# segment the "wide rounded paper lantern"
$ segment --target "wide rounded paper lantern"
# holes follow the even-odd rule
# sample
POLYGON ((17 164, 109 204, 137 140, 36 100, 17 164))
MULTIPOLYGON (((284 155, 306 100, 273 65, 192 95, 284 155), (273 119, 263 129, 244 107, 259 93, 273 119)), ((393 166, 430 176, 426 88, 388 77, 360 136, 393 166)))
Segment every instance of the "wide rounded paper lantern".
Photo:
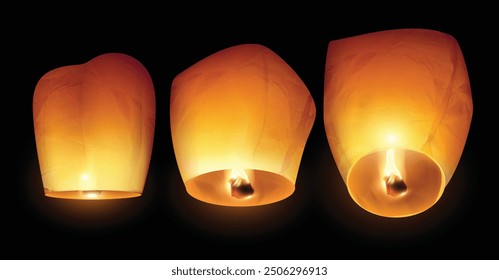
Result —
POLYGON ((172 84, 170 106, 170 113, 172 140, 179 169, 187 191, 192 197, 208 203, 227 206, 254 206, 267 204, 279 201, 288 197, 294 192, 296 179, 303 151, 315 118, 316 110, 314 102, 307 88, 293 69, 269 48, 257 44, 243 44, 222 50, 200 61, 176 76, 172 84))
POLYGON ((324 121, 329 144, 339 170, 354 201, 362 208, 377 215, 388 217, 404 217, 418 214, 432 207, 441 197, 459 162, 467 137, 472 117, 473 106, 469 81, 464 59, 457 41, 451 36, 437 31, 421 29, 398 29, 371 33, 329 42, 327 55, 324 96, 324 121))
POLYGON ((72 199, 114 199, 140 196, 143 190, 148 170, 152 149, 155 121, 155 94, 152 81, 147 71, 141 63, 128 55, 117 53, 109 53, 98 56, 84 64, 58 68, 47 73, 41 78, 36 86, 33 102, 34 125, 37 149, 45 195, 50 197, 72 199))

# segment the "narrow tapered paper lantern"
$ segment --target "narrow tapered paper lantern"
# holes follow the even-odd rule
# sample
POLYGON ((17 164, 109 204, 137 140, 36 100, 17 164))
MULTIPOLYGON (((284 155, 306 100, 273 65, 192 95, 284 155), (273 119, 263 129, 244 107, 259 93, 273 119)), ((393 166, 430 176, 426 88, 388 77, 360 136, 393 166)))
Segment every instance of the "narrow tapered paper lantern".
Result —
POLYGON ((172 84, 170 107, 171 133, 175 154, 180 172, 188 193, 196 199, 213 204, 228 206, 252 206, 268 204, 285 199, 293 193, 303 151, 315 118, 316 110, 314 102, 306 86, 299 77, 286 62, 268 48, 257 44, 244 44, 222 50, 200 61, 176 76, 172 84))
POLYGON ((148 72, 140 62, 128 55, 117 53, 109 53, 98 56, 84 64, 61 67, 46 73, 36 85, 33 102, 34 125, 37 151, 45 195, 50 197, 72 199, 111 199, 135 197, 140 196, 143 190, 149 166, 152 149, 155 121, 155 94, 153 84, 148 72))
POLYGON ((464 59, 457 41, 451 36, 434 30, 416 29, 398 29, 371 33, 329 42, 326 62, 324 108, 324 123, 330 147, 339 170, 354 201, 365 210, 381 216, 392 217, 404 217, 421 213, 435 204, 442 195, 458 164, 466 141, 472 117, 473 106, 470 86, 464 59))

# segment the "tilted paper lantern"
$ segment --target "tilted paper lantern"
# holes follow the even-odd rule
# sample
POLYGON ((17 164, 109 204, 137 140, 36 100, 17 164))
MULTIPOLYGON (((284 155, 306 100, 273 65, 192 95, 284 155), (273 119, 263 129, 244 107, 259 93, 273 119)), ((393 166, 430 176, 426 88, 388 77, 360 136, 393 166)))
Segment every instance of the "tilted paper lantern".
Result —
POLYGON ((200 61, 176 76, 172 84, 170 107, 171 130, 174 149, 180 172, 188 193, 196 199, 209 203, 227 206, 253 206, 267 204, 279 201, 288 197, 294 192, 296 179, 303 151, 314 121, 316 110, 314 102, 307 88, 296 73, 277 55, 266 47, 256 44, 244 44, 222 50, 200 61))
POLYGON ((152 149, 155 121, 155 94, 153 84, 148 72, 140 62, 127 55, 116 53, 107 53, 99 56, 84 64, 58 68, 47 73, 41 78, 36 86, 33 101, 34 124, 37 150, 45 195, 51 197, 73 199, 114 199, 140 196, 143 190, 148 170, 152 149))
POLYGON ((365 210, 381 216, 392 217, 402 217, 414 215, 426 210, 435 204, 442 195, 458 164, 466 141, 471 121, 473 108, 470 86, 464 59, 457 41, 451 36, 437 31, 421 29, 400 29, 371 33, 329 42, 325 76, 324 121, 330 147, 339 170, 354 201, 365 210))

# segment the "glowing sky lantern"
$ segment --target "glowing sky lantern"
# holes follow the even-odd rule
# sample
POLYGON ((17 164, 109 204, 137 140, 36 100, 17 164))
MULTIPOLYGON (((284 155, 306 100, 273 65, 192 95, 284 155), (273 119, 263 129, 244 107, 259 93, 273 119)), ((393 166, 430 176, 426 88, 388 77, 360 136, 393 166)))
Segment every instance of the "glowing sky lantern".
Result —
POLYGON ((472 117, 473 106, 469 81, 464 59, 457 41, 451 36, 437 31, 421 29, 400 29, 377 32, 331 41, 328 48, 326 65, 324 99, 324 121, 330 147, 339 170, 354 201, 365 210, 381 216, 392 217, 402 217, 414 215, 426 210, 436 203, 442 195, 458 164, 466 141, 472 117))
POLYGON ((73 199, 111 199, 141 196, 147 175, 152 149, 155 121, 155 94, 152 81, 147 71, 141 63, 128 55, 116 53, 108 53, 99 56, 83 64, 58 68, 47 73, 41 78, 36 86, 33 101, 33 109, 36 144, 45 195, 51 197, 73 199))
POLYGON ((180 172, 188 193, 196 199, 209 203, 228 206, 252 206, 268 204, 282 200, 288 197, 294 192, 296 179, 303 151, 308 137, 315 119, 316 110, 314 102, 307 88, 296 73, 276 54, 264 46, 255 44, 245 44, 228 48, 213 54, 193 65, 175 77, 171 87, 170 115, 172 139, 176 157, 180 172))

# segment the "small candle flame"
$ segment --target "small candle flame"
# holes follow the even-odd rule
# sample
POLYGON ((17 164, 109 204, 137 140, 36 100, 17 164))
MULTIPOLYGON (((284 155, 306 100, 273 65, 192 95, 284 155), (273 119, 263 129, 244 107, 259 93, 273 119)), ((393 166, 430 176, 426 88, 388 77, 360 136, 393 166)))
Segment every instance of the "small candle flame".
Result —
POLYGON ((232 171, 232 175, 228 182, 231 188, 231 195, 236 198, 240 199, 244 199, 252 197, 254 193, 254 190, 245 171, 242 169, 233 169, 232 171))
POLYGON ((102 191, 82 191, 82 195, 86 196, 88 198, 95 198, 99 197, 102 193, 102 191))
POLYGON ((404 195, 407 191, 407 186, 405 183, 399 170, 396 166, 395 160, 394 149, 388 149, 386 153, 386 160, 385 175, 383 179, 385 183, 387 194, 394 197, 398 197, 404 195))

